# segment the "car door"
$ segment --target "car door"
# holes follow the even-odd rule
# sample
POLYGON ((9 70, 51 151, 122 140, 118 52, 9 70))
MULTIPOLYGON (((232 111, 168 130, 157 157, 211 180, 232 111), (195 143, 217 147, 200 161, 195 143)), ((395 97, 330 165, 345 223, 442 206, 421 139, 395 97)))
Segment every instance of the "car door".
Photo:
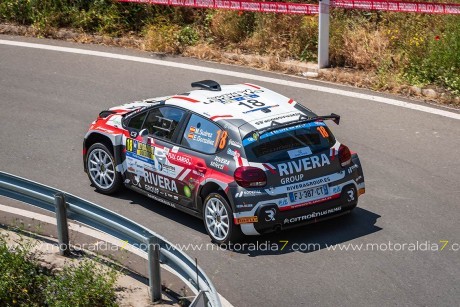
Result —
POLYGON ((222 161, 225 163, 219 163, 215 161, 217 152, 226 145, 225 141, 222 137, 224 130, 218 125, 206 118, 192 113, 182 133, 180 153, 190 158, 193 167, 189 173, 182 179, 189 188, 193 196, 198 196, 199 189, 203 181, 215 179, 213 174, 219 173, 228 169, 229 160, 222 161), (222 147, 221 140, 224 140, 222 147))
POLYGON ((186 110, 170 106, 161 106, 152 109, 144 115, 140 114, 138 118, 131 119, 127 126, 129 132, 129 136, 127 136, 125 149, 127 170, 126 177, 131 185, 147 192, 150 197, 168 205, 174 206, 178 204, 190 207, 192 206, 192 200, 185 185, 180 180, 181 174, 186 170, 188 166, 168 158, 170 152, 178 151, 178 147, 176 141, 183 122, 184 122, 188 114, 186 110), (149 134, 139 135, 146 128, 149 134), (143 116, 142 125, 138 124, 143 116), (134 124, 130 123, 134 120, 134 124))

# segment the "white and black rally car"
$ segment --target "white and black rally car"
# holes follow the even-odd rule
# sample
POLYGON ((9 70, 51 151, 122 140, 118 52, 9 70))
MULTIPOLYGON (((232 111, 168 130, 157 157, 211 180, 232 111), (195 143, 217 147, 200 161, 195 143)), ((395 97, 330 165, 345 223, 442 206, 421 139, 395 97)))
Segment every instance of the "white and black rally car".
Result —
POLYGON ((84 139, 83 148, 84 169, 95 188, 102 193, 111 194, 125 186, 146 195, 155 201, 181 210, 203 219, 206 230, 214 242, 223 243, 236 240, 240 234, 255 235, 311 223, 350 212, 357 204, 359 196, 365 192, 364 178, 358 155, 337 141, 325 123, 329 119, 338 124, 340 119, 338 115, 319 116, 295 101, 265 88, 253 84, 221 85, 214 81, 205 80, 191 84, 197 89, 184 94, 150 99, 126 104, 103 111, 91 125, 84 139))

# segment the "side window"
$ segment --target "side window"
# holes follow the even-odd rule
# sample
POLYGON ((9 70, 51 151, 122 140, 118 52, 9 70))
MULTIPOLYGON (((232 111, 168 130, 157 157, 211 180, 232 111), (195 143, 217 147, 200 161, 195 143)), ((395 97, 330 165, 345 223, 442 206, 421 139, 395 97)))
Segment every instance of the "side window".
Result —
POLYGON ((147 113, 145 111, 144 113, 137 115, 130 119, 130 120, 127 126, 131 128, 137 129, 140 130, 141 128, 147 113))
POLYGON ((150 111, 144 124, 144 128, 148 129, 149 133, 150 134, 160 138, 171 139, 176 128, 180 122, 184 117, 186 111, 172 107, 161 107, 150 111))
POLYGON ((227 139, 227 132, 222 130, 216 125, 208 120, 202 117, 196 115, 192 115, 189 121, 183 136, 181 144, 191 149, 206 153, 211 154, 215 153, 218 149, 222 149, 225 147, 227 139))

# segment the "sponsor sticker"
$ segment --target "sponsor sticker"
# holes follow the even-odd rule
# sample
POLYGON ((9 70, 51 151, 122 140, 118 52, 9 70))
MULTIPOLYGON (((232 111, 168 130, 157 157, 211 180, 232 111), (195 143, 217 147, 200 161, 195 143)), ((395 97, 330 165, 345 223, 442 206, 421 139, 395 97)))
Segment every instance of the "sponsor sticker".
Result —
POLYGON ((342 189, 342 185, 340 185, 332 187, 332 194, 334 194, 341 193, 342 189))
POLYGON ((290 120, 294 117, 297 117, 301 115, 303 113, 298 112, 295 112, 291 113, 279 115, 254 122, 255 125, 258 126, 265 124, 269 124, 274 121, 280 122, 278 121, 285 122, 286 120, 290 120))
POLYGON ((114 132, 113 130, 98 126, 97 128, 96 126, 96 130, 98 130, 111 134, 115 133, 114 132))
POLYGON ((261 192, 263 191, 257 190, 248 190, 246 191, 242 191, 238 192, 235 194, 235 198, 247 197, 258 196, 259 196, 265 193, 261 192))
POLYGON ((135 154, 138 156, 144 157, 153 160, 155 156, 154 153, 154 147, 148 145, 144 143, 142 143, 136 140, 130 139, 128 138, 126 141, 126 148, 127 152, 130 152, 135 154))
POLYGON ((288 199, 286 198, 282 198, 284 199, 279 199, 278 202, 278 206, 281 207, 288 205, 288 199))
POLYGON ((244 204, 240 204, 236 205, 236 208, 241 209, 249 209, 253 207, 254 206, 253 204, 249 204, 243 203, 244 204))
POLYGON ((215 161, 219 163, 226 164, 224 165, 229 165, 231 161, 218 156, 217 155, 214 159, 214 161, 215 161))
POLYGON ((189 187, 185 185, 184 188, 184 193, 187 198, 190 198, 192 196, 192 192, 190 188, 191 187, 189 187))
POLYGON ((249 217, 245 217, 235 218, 235 224, 239 225, 240 224, 254 223, 258 222, 258 217, 256 216, 253 216, 249 217))
POLYGON ((171 207, 176 208, 175 204, 169 201, 155 195, 148 193, 147 195, 148 197, 153 199, 159 202, 167 205, 171 207))
POLYGON ((276 209, 272 208, 269 209, 265 210, 264 209, 265 216, 265 220, 266 222, 270 222, 275 221, 276 209))
POLYGON ((144 179, 146 183, 157 187, 177 193, 178 193, 177 185, 175 180, 160 175, 147 170, 145 170, 144 175, 144 179))
POLYGON ((229 139, 228 144, 235 147, 240 148, 241 148, 242 144, 231 139, 229 139))
POLYGON ((281 176, 294 175, 292 174, 303 172, 312 169, 322 167, 326 165, 330 165, 330 161, 327 155, 323 154, 314 156, 307 157, 297 160, 290 161, 283 163, 279 163, 277 166, 280 177, 281 176))
POLYGON ((337 207, 335 208, 334 208, 317 212, 312 212, 312 213, 296 217, 284 219, 284 224, 290 224, 309 220, 318 218, 322 216, 342 211, 342 207, 337 207))
POLYGON ((288 151, 288 154, 291 159, 292 159, 304 156, 311 155, 312 153, 310 147, 302 147, 304 148, 300 148, 288 151))
POLYGON ((215 138, 213 133, 205 130, 201 128, 190 127, 190 129, 187 137, 192 140, 198 142, 209 145, 214 145, 215 138))
POLYGON ((167 154, 167 158, 171 161, 173 161, 177 163, 184 164, 189 166, 192 165, 192 160, 189 156, 177 153, 175 153, 172 151, 171 151, 167 154))
POLYGON ((263 92, 263 90, 259 90, 248 89, 240 91, 239 91, 226 94, 208 98, 208 102, 205 103, 208 104, 217 102, 219 103, 226 104, 236 102, 240 102, 249 99, 259 98, 260 97, 256 94, 263 92))
POLYGON ((146 163, 138 159, 132 158, 134 157, 127 156, 126 159, 127 165, 128 169, 127 167, 128 172, 133 173, 137 175, 141 175, 142 176, 144 172, 144 168, 147 166, 149 166, 148 163, 146 163))
POLYGON ((220 170, 228 170, 228 166, 224 164, 216 162, 217 161, 211 161, 210 164, 210 166, 220 170))
POLYGON ((340 194, 334 194, 336 195, 327 196, 327 197, 314 200, 298 204, 291 205, 287 207, 283 207, 279 209, 282 211, 298 208, 315 204, 322 202, 328 201, 340 197, 340 194))
POLYGON ((227 149, 227 154, 233 157, 236 155, 236 151, 230 148, 227 149))
POLYGON ((252 135, 252 137, 249 137, 243 140, 243 146, 246 146, 251 144, 256 141, 260 138, 261 140, 270 137, 276 136, 276 135, 288 132, 306 128, 322 126, 326 126, 327 125, 323 122, 312 122, 308 123, 292 126, 278 129, 273 131, 267 132, 259 136, 252 135))

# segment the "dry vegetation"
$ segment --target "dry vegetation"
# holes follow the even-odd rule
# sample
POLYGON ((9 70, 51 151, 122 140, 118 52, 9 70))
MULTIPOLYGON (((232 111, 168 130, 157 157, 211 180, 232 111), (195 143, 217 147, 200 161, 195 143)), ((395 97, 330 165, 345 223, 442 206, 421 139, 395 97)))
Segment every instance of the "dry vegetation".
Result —
MULTIPOLYGON (((108 0, 3 0, 0 4, 0 21, 25 26, 22 31, 31 35, 60 38, 69 37, 75 40, 129 46, 151 51, 192 56, 204 59, 238 63, 271 70, 286 70, 286 66, 280 63, 289 60, 304 62, 317 60, 317 38, 318 16, 281 15, 231 11, 165 7, 140 4, 118 3, 108 0)), ((443 102, 460 104, 460 24, 460 16, 430 15, 356 11, 333 9, 331 16, 331 33, 330 56, 332 68, 320 74, 323 78, 378 90, 408 94, 416 92, 413 88, 431 87, 443 92, 442 98, 443 102)), ((3 33, 8 31, 3 24, 3 33)))

